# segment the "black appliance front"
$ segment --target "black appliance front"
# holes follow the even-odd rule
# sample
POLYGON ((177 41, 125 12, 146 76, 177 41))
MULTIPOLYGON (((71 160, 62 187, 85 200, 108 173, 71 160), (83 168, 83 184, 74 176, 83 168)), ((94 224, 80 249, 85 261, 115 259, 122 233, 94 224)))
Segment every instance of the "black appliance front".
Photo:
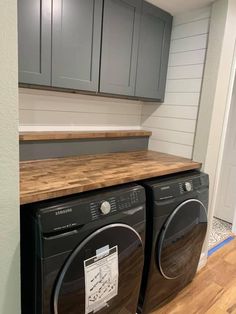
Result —
POLYGON ((106 189, 96 193, 86 193, 73 198, 66 198, 52 202, 43 202, 21 208, 22 252, 22 314, 61 314, 96 313, 100 314, 117 313, 135 314, 137 306, 142 274, 144 259, 145 225, 145 193, 142 187, 135 185, 106 189), (103 213, 99 212, 101 204, 105 204, 103 208, 103 213))
POLYGON ((161 306, 178 292, 192 280, 197 270, 201 252, 207 229, 207 214, 209 182, 206 174, 196 171, 182 174, 144 183, 147 191, 147 225, 153 228, 147 229, 146 242, 146 257, 139 304, 139 313, 150 313, 161 306))

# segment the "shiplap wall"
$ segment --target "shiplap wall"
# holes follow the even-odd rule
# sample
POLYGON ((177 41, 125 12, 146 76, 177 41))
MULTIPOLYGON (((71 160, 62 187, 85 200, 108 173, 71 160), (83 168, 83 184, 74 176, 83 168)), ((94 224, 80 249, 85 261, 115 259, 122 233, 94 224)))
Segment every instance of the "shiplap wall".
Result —
POLYGON ((67 93, 20 88, 19 93, 20 125, 20 131, 61 130, 101 130, 124 129, 141 129, 141 118, 142 102, 120 99, 67 93))
POLYGON ((152 131, 153 133, 149 143, 149 149, 155 150, 190 158, 192 157, 193 144, 200 96, 201 86, 204 67, 210 18, 211 11, 211 7, 204 8, 181 14, 174 17, 173 22, 167 80, 165 100, 164 104, 152 103, 143 103, 142 114, 142 128, 152 131))

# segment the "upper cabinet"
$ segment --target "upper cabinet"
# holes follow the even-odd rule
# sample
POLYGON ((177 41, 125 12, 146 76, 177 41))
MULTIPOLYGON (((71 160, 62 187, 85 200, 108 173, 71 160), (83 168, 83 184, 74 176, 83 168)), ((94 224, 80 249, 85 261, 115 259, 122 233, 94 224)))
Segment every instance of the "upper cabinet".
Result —
POLYGON ((50 85, 51 81, 51 1, 45 0, 18 0, 18 38, 19 60, 19 81, 23 83, 46 85, 50 85))
POLYGON ((52 86, 82 90, 94 91, 98 91, 99 68, 100 56, 101 31, 102 9, 102 0, 53 0, 52 50, 52 86))
POLYGON ((141 27, 139 48, 136 85, 136 90, 135 95, 139 97, 155 99, 163 101, 165 92, 166 78, 168 62, 172 20, 172 16, 156 7, 146 2, 143 5, 141 27))
POLYGON ((141 8, 142 0, 105 0, 104 5, 103 28, 100 79, 100 91, 106 93, 119 94, 123 95, 134 96, 135 92, 135 84, 138 48, 140 21, 141 8))
POLYGON ((138 0, 18 0, 19 64, 19 82, 24 83, 79 90, 148 99, 155 99, 163 101, 164 97, 169 49, 172 18, 169 14, 148 3, 138 0))

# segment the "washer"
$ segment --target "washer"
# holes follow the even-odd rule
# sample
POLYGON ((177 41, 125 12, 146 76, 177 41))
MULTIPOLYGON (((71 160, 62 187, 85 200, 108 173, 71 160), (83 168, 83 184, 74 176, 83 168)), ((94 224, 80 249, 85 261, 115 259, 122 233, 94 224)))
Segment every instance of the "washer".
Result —
POLYGON ((208 191, 209 187, 208 175, 197 171, 192 171, 176 175, 169 176, 144 182, 143 184, 146 188, 147 206, 147 229, 146 240, 145 263, 139 304, 138 313, 150 313, 165 303, 191 281, 196 273, 207 228, 208 191))
POLYGON ((60 199, 53 201, 46 201, 21 207, 21 239, 22 271, 22 314, 80 314, 94 313, 101 314, 122 313, 132 314, 136 313, 141 282, 144 259, 145 227, 145 192, 144 188, 135 184, 131 184, 60 199))

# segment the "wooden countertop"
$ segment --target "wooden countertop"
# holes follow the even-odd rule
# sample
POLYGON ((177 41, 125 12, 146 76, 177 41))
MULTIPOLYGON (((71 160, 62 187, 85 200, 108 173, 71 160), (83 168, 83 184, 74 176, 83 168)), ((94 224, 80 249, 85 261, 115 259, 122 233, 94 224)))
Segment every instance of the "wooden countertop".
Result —
POLYGON ((150 131, 140 130, 116 130, 112 131, 54 131, 32 132, 20 132, 19 139, 21 142, 26 141, 38 141, 61 140, 84 139, 108 138, 113 138, 136 137, 147 137, 151 136, 152 133, 150 131))
POLYGON ((149 151, 139 151, 135 152, 111 153, 108 154, 90 155, 32 161, 20 162, 20 202, 23 204, 49 199, 101 188, 154 177, 200 168, 201 164, 187 159, 157 152, 149 151))

